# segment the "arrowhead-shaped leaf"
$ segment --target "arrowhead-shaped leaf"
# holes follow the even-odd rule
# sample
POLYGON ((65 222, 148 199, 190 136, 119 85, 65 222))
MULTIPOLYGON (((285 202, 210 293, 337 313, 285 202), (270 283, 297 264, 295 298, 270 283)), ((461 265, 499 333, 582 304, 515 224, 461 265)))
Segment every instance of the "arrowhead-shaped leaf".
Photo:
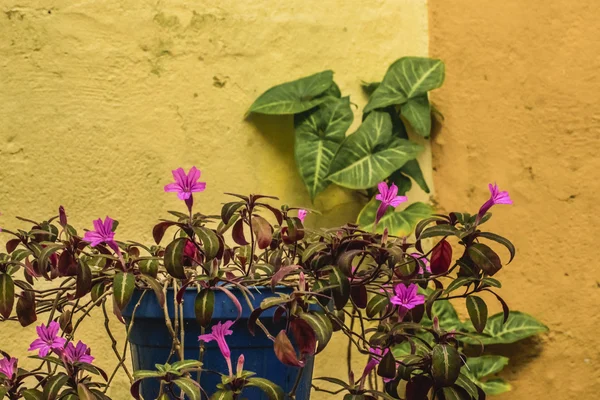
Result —
POLYGON ((409 123, 417 134, 426 138, 429 137, 431 130, 431 110, 427 95, 425 94, 410 99, 405 103, 401 105, 401 114, 409 123))
POLYGON ((489 317, 485 328, 482 334, 472 334, 473 338, 467 337, 461 337, 460 340, 466 343, 478 345, 482 344, 486 345, 491 344, 509 344, 537 334, 547 332, 548 328, 543 324, 528 314, 516 311, 511 311, 506 322, 504 324, 504 313, 499 313, 489 317))
POLYGON ((441 86, 444 80, 445 72, 445 67, 441 60, 417 57, 403 57, 392 64, 389 68, 383 80, 371 96, 364 112, 367 113, 378 108, 382 108, 393 105, 400 105, 406 103, 408 100, 425 94, 429 91, 437 88, 441 86))
POLYGON ((358 130, 345 139, 331 163, 328 179, 341 186, 353 189, 367 189, 375 186, 408 161, 414 159, 423 147, 404 139, 400 139, 392 136, 392 126, 389 114, 384 112, 372 112, 366 119, 358 130))
POLYGON ((276 115, 285 114, 297 114, 308 110, 322 103, 327 100, 325 93, 333 84, 333 71, 328 70, 293 81, 274 86, 258 97, 249 109, 248 113, 255 113, 276 115))
MULTIPOLYGON (((390 235, 401 236, 406 236, 413 232, 417 223, 422 220, 429 217, 434 212, 431 206, 421 202, 415 202, 401 211, 396 211, 392 208, 388 209, 377 225, 377 233, 382 233, 387 228, 390 235)), ((376 212, 380 202, 373 198, 361 211, 358 217, 357 222, 361 228, 367 231, 372 231, 374 222, 376 217, 376 212)))
POLYGON ((333 98, 322 104, 317 108, 295 116, 295 156, 297 167, 311 197, 313 199, 328 186, 327 176, 334 156, 345 138, 345 134, 352 123, 354 116, 350 106, 349 96, 341 99, 333 98))

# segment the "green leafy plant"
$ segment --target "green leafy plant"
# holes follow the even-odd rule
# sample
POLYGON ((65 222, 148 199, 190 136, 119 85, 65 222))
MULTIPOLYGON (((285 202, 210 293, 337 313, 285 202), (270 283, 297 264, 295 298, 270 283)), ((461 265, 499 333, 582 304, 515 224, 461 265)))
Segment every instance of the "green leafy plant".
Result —
MULTIPOLYGON (((349 97, 343 97, 333 78, 333 71, 326 71, 273 87, 258 97, 249 109, 249 113, 277 115, 294 115, 295 141, 294 153, 298 170, 312 200, 333 183, 345 188, 362 191, 369 199, 375 194, 375 187, 379 182, 386 181, 398 187, 398 194, 403 195, 412 187, 412 181, 416 182, 426 193, 430 191, 416 158, 424 147, 408 139, 407 126, 420 136, 428 138, 431 132, 432 108, 428 96, 429 91, 440 87, 444 80, 444 64, 440 60, 417 57, 402 57, 391 65, 380 83, 363 84, 364 90, 371 96, 363 112, 363 122, 354 133, 346 135, 353 122, 354 116, 349 97)), ((390 233, 396 235, 406 235, 412 231, 417 221, 430 215, 433 209, 425 203, 415 203, 415 207, 402 211, 391 211, 377 228, 380 233, 387 228, 390 233)), ((375 201, 370 201, 359 215, 358 224, 364 228, 373 227, 375 220, 375 201)))

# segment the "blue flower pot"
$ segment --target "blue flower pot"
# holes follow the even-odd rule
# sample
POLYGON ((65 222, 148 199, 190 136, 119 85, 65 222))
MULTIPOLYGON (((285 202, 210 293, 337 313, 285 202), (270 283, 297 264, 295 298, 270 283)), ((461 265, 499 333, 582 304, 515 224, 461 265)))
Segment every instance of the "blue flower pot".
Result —
MULTIPOLYGON (((257 377, 266 378, 277 384, 287 393, 293 388, 299 369, 282 364, 277 358, 273 349, 273 342, 257 327, 256 336, 252 336, 246 327, 251 311, 239 289, 232 288, 231 292, 239 299, 243 309, 242 316, 232 327, 233 334, 225 337, 231 350, 232 365, 234 369, 240 354, 244 354, 245 358, 244 370, 255 372, 257 377)), ((171 349, 172 339, 165 325, 164 314, 153 291, 147 290, 134 315, 134 322, 129 339, 134 370, 155 370, 155 364, 163 364, 167 362, 171 349)), ((199 360, 199 343, 200 327, 195 318, 194 303, 197 292, 195 288, 190 288, 184 293, 183 304, 185 334, 184 353, 186 359, 199 360)), ((218 321, 235 320, 238 311, 230 299, 221 291, 215 291, 215 305, 212 318, 215 325, 218 321)), ((205 369, 227 374, 227 365, 215 341, 205 343, 205 351, 203 361, 205 369)), ((309 400, 314 360, 311 356, 307 361, 296 392, 296 400, 309 400)), ((276 336, 280 330, 285 328, 285 321, 273 322, 274 307, 262 313, 260 320, 272 335, 276 336)), ((201 375, 201 386, 210 395, 216 391, 216 385, 222 381, 220 375, 204 371, 201 375)), ((145 379, 141 385, 142 396, 147 400, 156 399, 161 384, 155 379, 145 379)), ((122 313, 128 327, 131 321, 134 308, 142 294, 142 290, 136 290, 131 300, 122 313)), ((256 387, 245 388, 242 397, 252 400, 268 400, 267 396, 256 387)), ((255 289, 251 289, 254 296, 253 302, 254 308, 258 307, 262 300, 274 295, 269 288, 261 288, 260 292, 255 289)), ((166 301, 170 317, 174 317, 173 290, 169 288, 166 301)), ((279 292, 290 293, 291 289, 281 288, 279 292)), ((178 360, 175 354, 171 359, 171 363, 178 360)), ((211 333, 208 327, 205 333, 211 333)), ((196 379, 195 372, 191 378, 196 379)))

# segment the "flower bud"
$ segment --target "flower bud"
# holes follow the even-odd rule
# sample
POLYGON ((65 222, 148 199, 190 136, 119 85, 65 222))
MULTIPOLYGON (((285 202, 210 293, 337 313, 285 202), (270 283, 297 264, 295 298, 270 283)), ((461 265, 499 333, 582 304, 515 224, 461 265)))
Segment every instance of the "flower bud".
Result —
POLYGON ((303 272, 300 272, 299 277, 299 290, 301 291, 305 291, 306 289, 306 280, 305 276, 303 272))
POLYGON ((236 369, 237 377, 241 377, 245 360, 245 358, 243 354, 241 354, 238 359, 236 369))
POLYGON ((61 205, 59 208, 59 221, 60 225, 64 228, 67 224, 67 218, 64 207, 61 205))

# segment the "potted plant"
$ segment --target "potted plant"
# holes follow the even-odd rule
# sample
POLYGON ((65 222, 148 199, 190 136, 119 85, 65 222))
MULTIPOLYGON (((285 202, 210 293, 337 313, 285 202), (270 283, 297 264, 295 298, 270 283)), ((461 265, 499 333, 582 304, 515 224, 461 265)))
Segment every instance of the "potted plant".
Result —
MULTIPOLYGON (((155 245, 119 240, 117 222, 108 217, 94 221, 93 228, 80 235, 69 223, 62 206, 57 216, 41 222, 23 219, 28 228, 3 232, 12 236, 0 258, 0 314, 5 322, 17 319, 24 327, 36 323, 39 337, 29 348, 40 367, 28 371, 18 368, 18 360, 4 352, 0 365, 0 394, 10 399, 107 399, 106 390, 120 369, 131 378, 133 398, 175 398, 258 399, 309 398, 311 388, 325 390, 312 383, 313 358, 329 343, 334 332, 346 336, 355 349, 369 358, 363 371, 351 372, 346 381, 325 377, 317 378, 337 386, 347 399, 397 398, 482 399, 486 395, 473 376, 464 370, 463 345, 483 342, 504 324, 527 324, 533 333, 546 329, 530 317, 512 313, 497 293, 500 283, 494 276, 503 266, 497 253, 484 242, 494 242, 508 248, 511 261, 515 251, 509 240, 483 229, 493 205, 511 203, 507 193, 490 184, 491 196, 476 214, 453 213, 429 217, 417 224, 414 240, 361 229, 353 224, 331 229, 305 229, 306 210, 272 205, 276 198, 260 195, 232 195, 234 200, 223 205, 220 216, 195 212, 193 195, 206 189, 195 167, 187 173, 182 169, 173 171, 175 182, 164 187, 166 192, 175 192, 186 205, 186 212, 170 212, 175 218, 159 222, 153 229, 155 245), (84 343, 75 340, 80 322, 99 306, 106 320, 113 316, 124 322, 130 339, 122 348, 112 345, 120 365, 109 375, 94 365, 93 351, 84 343), (465 299, 471 323, 445 327, 448 300, 465 299), (480 294, 489 292, 502 303, 504 314, 488 322, 487 307, 480 294), (126 360, 130 342, 135 372, 129 372, 126 360), (37 281, 56 281, 56 286, 37 288, 37 281), (465 249, 458 257, 453 257, 452 243, 465 249)), ((379 183, 377 224, 399 201, 394 185, 379 183)))

